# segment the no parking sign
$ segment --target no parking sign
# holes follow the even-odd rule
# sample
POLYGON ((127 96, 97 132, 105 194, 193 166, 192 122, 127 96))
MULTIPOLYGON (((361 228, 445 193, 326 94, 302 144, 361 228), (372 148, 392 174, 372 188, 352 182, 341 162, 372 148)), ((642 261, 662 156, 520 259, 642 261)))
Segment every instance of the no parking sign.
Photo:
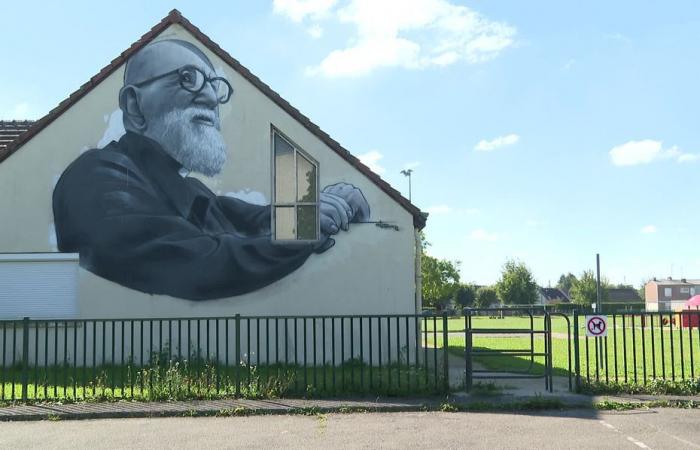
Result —
POLYGON ((592 315, 590 316, 586 316, 586 336, 591 337, 602 337, 607 336, 607 316, 603 315, 592 315))

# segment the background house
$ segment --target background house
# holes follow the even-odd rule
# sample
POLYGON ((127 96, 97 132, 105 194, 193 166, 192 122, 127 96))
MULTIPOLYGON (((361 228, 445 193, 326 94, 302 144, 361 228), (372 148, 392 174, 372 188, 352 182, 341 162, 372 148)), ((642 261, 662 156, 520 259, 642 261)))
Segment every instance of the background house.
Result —
POLYGON ((608 295, 608 299, 603 306, 604 307, 603 311, 637 310, 644 309, 644 302, 635 288, 606 288, 608 295))
POLYGON ((691 297, 700 293, 700 279, 688 279, 684 278, 676 279, 669 277, 665 279, 660 279, 654 278, 645 284, 645 299, 646 309, 650 311, 669 311, 681 308, 685 302, 691 297))
POLYGON ((556 304, 561 303, 569 303, 570 299, 566 293, 562 290, 558 288, 554 288, 548 287, 546 288, 538 287, 538 297, 537 304, 544 305, 556 304))

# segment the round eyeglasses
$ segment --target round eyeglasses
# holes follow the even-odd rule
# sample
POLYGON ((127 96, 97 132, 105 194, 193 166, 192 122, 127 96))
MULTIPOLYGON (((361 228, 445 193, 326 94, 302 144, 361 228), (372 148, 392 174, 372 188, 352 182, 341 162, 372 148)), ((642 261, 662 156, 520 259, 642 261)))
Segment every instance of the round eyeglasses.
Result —
POLYGON ((178 75, 180 86, 187 91, 196 94, 202 91, 207 82, 211 85, 217 97, 218 103, 221 104, 228 102, 233 92, 233 89, 229 82, 223 77, 208 77, 202 70, 195 66, 187 65, 168 72, 134 84, 134 86, 139 87, 160 79, 176 74, 178 75))

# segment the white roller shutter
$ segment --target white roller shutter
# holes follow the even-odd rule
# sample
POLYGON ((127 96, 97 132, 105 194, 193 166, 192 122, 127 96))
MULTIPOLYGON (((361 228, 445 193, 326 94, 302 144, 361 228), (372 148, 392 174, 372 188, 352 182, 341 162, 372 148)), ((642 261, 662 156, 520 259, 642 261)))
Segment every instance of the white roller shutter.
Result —
POLYGON ((67 253, 33 253, 31 254, 0 254, 0 319, 14 319, 26 317, 35 318, 77 318, 77 281, 79 262, 77 254, 67 253))

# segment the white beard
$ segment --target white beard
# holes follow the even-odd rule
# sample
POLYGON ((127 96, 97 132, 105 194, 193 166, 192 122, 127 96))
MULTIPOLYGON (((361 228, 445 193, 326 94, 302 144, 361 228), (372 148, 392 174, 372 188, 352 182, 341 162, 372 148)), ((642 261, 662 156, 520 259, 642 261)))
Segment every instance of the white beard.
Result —
POLYGON ((210 177, 220 173, 227 159, 226 146, 219 129, 219 118, 215 112, 208 109, 191 107, 183 110, 174 110, 152 119, 147 131, 146 135, 160 144, 166 152, 183 166, 187 170, 197 172, 210 177), (206 116, 214 125, 209 125, 195 121, 196 116, 206 116))

